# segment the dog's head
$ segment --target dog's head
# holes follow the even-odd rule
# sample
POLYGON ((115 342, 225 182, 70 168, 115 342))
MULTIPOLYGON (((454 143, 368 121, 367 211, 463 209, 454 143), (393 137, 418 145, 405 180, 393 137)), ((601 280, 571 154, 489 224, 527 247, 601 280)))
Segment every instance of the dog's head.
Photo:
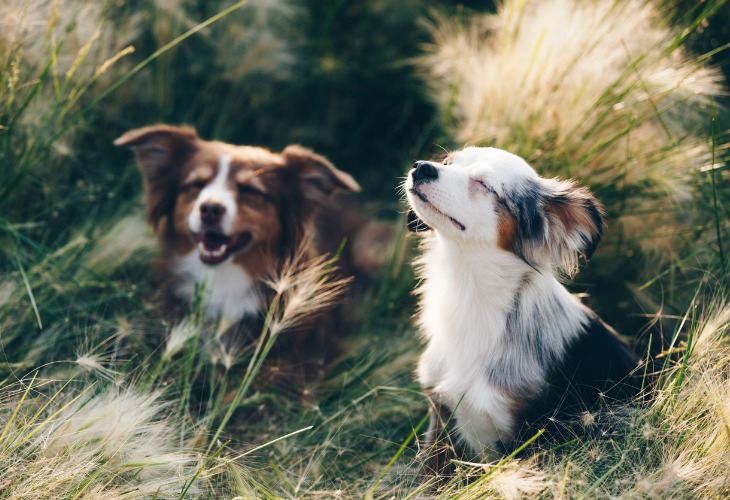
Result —
POLYGON ((424 230, 431 227, 445 237, 476 242, 510 252, 532 267, 553 263, 570 274, 577 270, 579 256, 591 257, 604 231, 604 209, 587 189, 575 186, 571 181, 542 178, 520 157, 499 149, 470 147, 450 155, 443 163, 424 161, 417 161, 404 183, 412 211, 408 220, 410 230, 424 230))
POLYGON ((116 140, 114 144, 132 148, 144 178, 148 218, 166 248, 181 254, 196 250, 202 262, 210 266, 259 250, 281 255, 294 250, 295 240, 316 209, 324 203, 336 188, 358 191, 360 187, 350 175, 337 169, 323 157, 299 146, 289 146, 279 154, 257 147, 233 145, 200 139, 193 128, 159 125, 129 131, 116 140))

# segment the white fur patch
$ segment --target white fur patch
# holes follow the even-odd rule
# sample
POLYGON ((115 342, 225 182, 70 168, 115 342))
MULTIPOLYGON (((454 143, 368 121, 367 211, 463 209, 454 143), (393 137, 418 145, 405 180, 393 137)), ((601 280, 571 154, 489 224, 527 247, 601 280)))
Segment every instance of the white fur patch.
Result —
POLYGON ((259 314, 262 307, 261 300, 254 285, 254 280, 240 267, 229 260, 215 266, 211 266, 201 263, 197 252, 193 251, 183 257, 176 259, 175 268, 179 281, 175 291, 182 298, 190 303, 194 301, 196 284, 205 285, 205 303, 207 316, 212 319, 221 319, 232 323, 237 321, 247 314, 259 314))
POLYGON ((232 233, 233 225, 236 216, 237 208, 235 193, 228 185, 228 178, 230 170, 230 155, 225 154, 220 157, 219 162, 218 171, 212 181, 202 189, 188 218, 188 224, 191 231, 195 233, 200 232, 202 225, 200 214, 200 206, 204 203, 218 203, 224 206, 226 210, 221 222, 221 226, 224 232, 229 235, 232 233))

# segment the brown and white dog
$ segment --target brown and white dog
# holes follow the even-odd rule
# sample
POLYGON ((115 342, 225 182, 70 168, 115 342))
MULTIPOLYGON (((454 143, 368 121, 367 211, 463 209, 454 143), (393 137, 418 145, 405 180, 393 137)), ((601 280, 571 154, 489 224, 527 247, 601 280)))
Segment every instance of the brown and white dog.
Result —
POLYGON ((427 234, 417 273, 421 276, 419 326, 427 346, 418 363, 418 379, 433 401, 431 425, 427 438, 430 455, 426 470, 441 475, 450 471, 450 458, 469 451, 489 460, 514 448, 543 428, 546 438, 560 440, 580 430, 581 425, 596 418, 604 403, 630 400, 638 393, 642 378, 636 374, 639 360, 613 330, 560 283, 561 274, 576 272, 580 255, 591 257, 604 231, 604 209, 591 193, 571 182, 540 177, 522 158, 499 149, 470 147, 450 155, 445 162, 418 161, 410 172, 404 186, 412 211, 409 217, 409 229, 427 234))
MULTIPOLYGON (((353 252, 360 234, 368 224, 368 219, 350 206, 341 206, 351 202, 337 197, 338 191, 359 191, 359 185, 350 175, 337 169, 325 158, 299 146, 289 146, 279 154, 260 147, 242 146, 200 139, 193 128, 157 125, 128 131, 115 141, 115 145, 133 148, 144 181, 148 220, 155 230, 161 246, 157 267, 168 306, 190 307, 203 283, 205 308, 208 318, 229 326, 245 320, 261 318, 266 309, 262 280, 305 244, 305 258, 336 252, 344 237, 352 239, 341 254, 340 263, 346 273, 368 273, 374 265, 353 252)), ((311 333, 300 337, 302 352, 295 354, 303 358, 320 355, 335 340, 324 338, 332 332, 319 331, 312 339, 311 333)), ((300 359, 305 364, 313 360, 300 359)))

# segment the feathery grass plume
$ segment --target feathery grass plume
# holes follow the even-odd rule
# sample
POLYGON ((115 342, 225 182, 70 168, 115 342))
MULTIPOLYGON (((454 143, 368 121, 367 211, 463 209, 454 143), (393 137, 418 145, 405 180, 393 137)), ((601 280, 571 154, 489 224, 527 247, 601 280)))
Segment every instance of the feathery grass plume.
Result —
POLYGON ((209 358, 214 365, 219 363, 228 371, 235 365, 241 364, 245 359, 246 349, 242 346, 236 344, 228 345, 219 341, 215 341, 209 348, 209 358))
POLYGON ((687 230, 686 217, 677 204, 693 196, 693 176, 712 162, 706 132, 709 127, 714 99, 726 93, 721 71, 705 64, 705 59, 691 56, 680 45, 686 33, 670 26, 666 15, 648 0, 620 0, 613 2, 562 0, 529 1, 505 0, 494 14, 452 19, 439 18, 432 27, 433 42, 419 64, 443 117, 443 125, 456 146, 473 145, 497 146, 523 156, 543 174, 578 178, 592 186, 610 213, 613 244, 626 243, 624 251, 639 249, 662 258, 675 258, 687 230))
POLYGON ((121 30, 104 30, 108 14, 119 6, 116 2, 105 0, 94 2, 82 0, 8 0, 0 6, 0 51, 23 49, 22 63, 28 68, 41 68, 47 64, 54 51, 58 52, 52 58, 53 70, 57 77, 69 80, 78 74, 82 78, 92 77, 97 66, 132 44, 139 35, 143 25, 140 16, 132 14, 124 17, 125 24, 121 30))
MULTIPOLYGON (((81 182, 69 193, 68 189, 79 177, 79 170, 62 163, 76 155, 74 138, 80 129, 78 113, 93 89, 104 78, 117 78, 108 70, 111 64, 122 66, 125 62, 124 56, 132 51, 117 31, 104 29, 107 10, 115 8, 115 1, 90 2, 81 0, 10 0, 0 4, 0 30, 0 102, 0 155, 6 168, 0 169, 0 203, 11 206, 12 210, 3 211, 1 219, 31 221, 35 218, 44 222, 55 221, 61 212, 72 211, 74 198, 81 195, 88 184, 81 182)), ((134 38, 133 20, 123 31, 134 38)), ((89 169, 84 169, 84 177, 90 177, 89 169)))
POLYGON ((102 379, 109 381, 113 381, 119 377, 120 373, 114 369, 109 367, 111 360, 105 359, 102 355, 91 352, 79 353, 74 362, 81 368, 86 371, 95 374, 102 379))
POLYGON ((179 352, 189 340, 197 336, 199 332, 199 327, 193 320, 186 318, 172 327, 167 337, 163 354, 163 358, 169 359, 179 352))
POLYGON ((269 277, 263 281, 275 294, 269 309, 270 322, 269 326, 271 335, 277 335, 337 304, 346 285, 353 278, 335 279, 332 274, 335 268, 337 258, 326 255, 322 255, 309 259, 306 251, 311 242, 306 240, 294 255, 286 260, 279 271, 271 271, 269 277))
POLYGON ((468 493, 477 497, 493 497, 514 500, 530 497, 539 497, 549 486, 545 472, 538 467, 534 460, 527 462, 515 461, 492 472, 490 479, 482 484, 476 484, 474 488, 467 488, 468 493))
POLYGON ((651 408, 653 420, 648 422, 664 445, 659 470, 641 486, 662 496, 677 490, 677 477, 694 496, 707 498, 727 496, 730 492, 730 472, 727 467, 730 460, 730 345, 730 303, 718 300, 691 328, 684 347, 684 357, 662 376, 664 384, 655 396, 651 408))
MULTIPOLYGON (((168 415, 168 405, 160 400, 160 394, 129 388, 107 387, 96 393, 90 390, 93 386, 74 396, 67 383, 48 398, 41 396, 28 397, 29 391, 25 391, 23 396, 3 400, 0 415, 4 430, 0 443, 0 467, 4 471, 0 480, 0 489, 12 498, 36 498, 40 495, 57 498, 113 496, 120 498, 133 498, 155 496, 176 497, 199 466, 199 455, 178 445, 179 431, 168 415)), ((196 484, 193 492, 201 492, 203 484, 196 484)))
MULTIPOLYGON (((6 25, 7 29, 0 30, 0 54, 18 54, 14 64, 24 91, 23 96, 31 95, 17 116, 13 116, 12 109, 6 109, 11 121, 27 126, 48 127, 49 123, 59 125, 67 114, 87 92, 92 84, 103 77, 112 64, 125 65, 127 61, 119 62, 126 55, 134 51, 130 44, 140 35, 140 16, 124 16, 125 25, 116 30, 104 29, 111 12, 120 7, 113 1, 90 2, 83 0, 10 0, 0 5, 0 26, 6 25)), ((53 150, 62 155, 68 155, 72 153, 71 138, 67 135, 64 140, 53 143, 53 150)))
POLYGON ((270 277, 264 281, 271 289, 274 294, 270 302, 259 339, 237 390, 209 445, 209 452, 246 394, 278 337, 293 327, 300 326, 303 322, 315 319, 320 313, 336 304, 339 300, 351 278, 339 278, 332 275, 337 258, 325 255, 309 258, 308 251, 312 241, 306 237, 292 256, 286 259, 278 270, 269 270, 270 277))
POLYGON ((508 468, 497 475, 491 485, 500 497, 507 499, 519 499, 531 494, 536 494, 542 492, 546 487, 544 473, 538 470, 528 469, 524 468, 508 468))

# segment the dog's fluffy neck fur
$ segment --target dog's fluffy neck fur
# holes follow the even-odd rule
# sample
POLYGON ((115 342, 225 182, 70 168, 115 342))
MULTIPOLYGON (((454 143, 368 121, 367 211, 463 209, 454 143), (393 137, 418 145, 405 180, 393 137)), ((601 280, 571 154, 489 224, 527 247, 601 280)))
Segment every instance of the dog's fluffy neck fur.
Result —
POLYGON ((580 333, 592 314, 556 280, 551 269, 530 266, 510 252, 463 239, 445 237, 437 231, 424 240, 425 251, 419 263, 419 274, 424 280, 418 292, 421 297, 420 330, 428 344, 419 364, 418 375, 423 386, 434 389, 436 393, 459 399, 445 402, 455 410, 456 424, 460 434, 474 450, 487 449, 496 441, 510 439, 516 423, 510 417, 522 398, 536 395, 551 366, 551 361, 561 357, 568 343, 580 333), (492 422, 484 422, 484 413, 492 415, 492 422))
POLYGON ((193 304, 196 298, 196 293, 202 293, 201 297, 205 305, 206 315, 211 319, 220 319, 223 324, 231 325, 247 315, 257 315, 261 313, 263 299, 261 292, 254 279, 246 272, 245 268, 234 263, 231 259, 216 266, 209 266, 202 263, 194 250, 186 255, 175 257, 172 263, 172 269, 175 278, 174 293, 189 304, 193 304))

